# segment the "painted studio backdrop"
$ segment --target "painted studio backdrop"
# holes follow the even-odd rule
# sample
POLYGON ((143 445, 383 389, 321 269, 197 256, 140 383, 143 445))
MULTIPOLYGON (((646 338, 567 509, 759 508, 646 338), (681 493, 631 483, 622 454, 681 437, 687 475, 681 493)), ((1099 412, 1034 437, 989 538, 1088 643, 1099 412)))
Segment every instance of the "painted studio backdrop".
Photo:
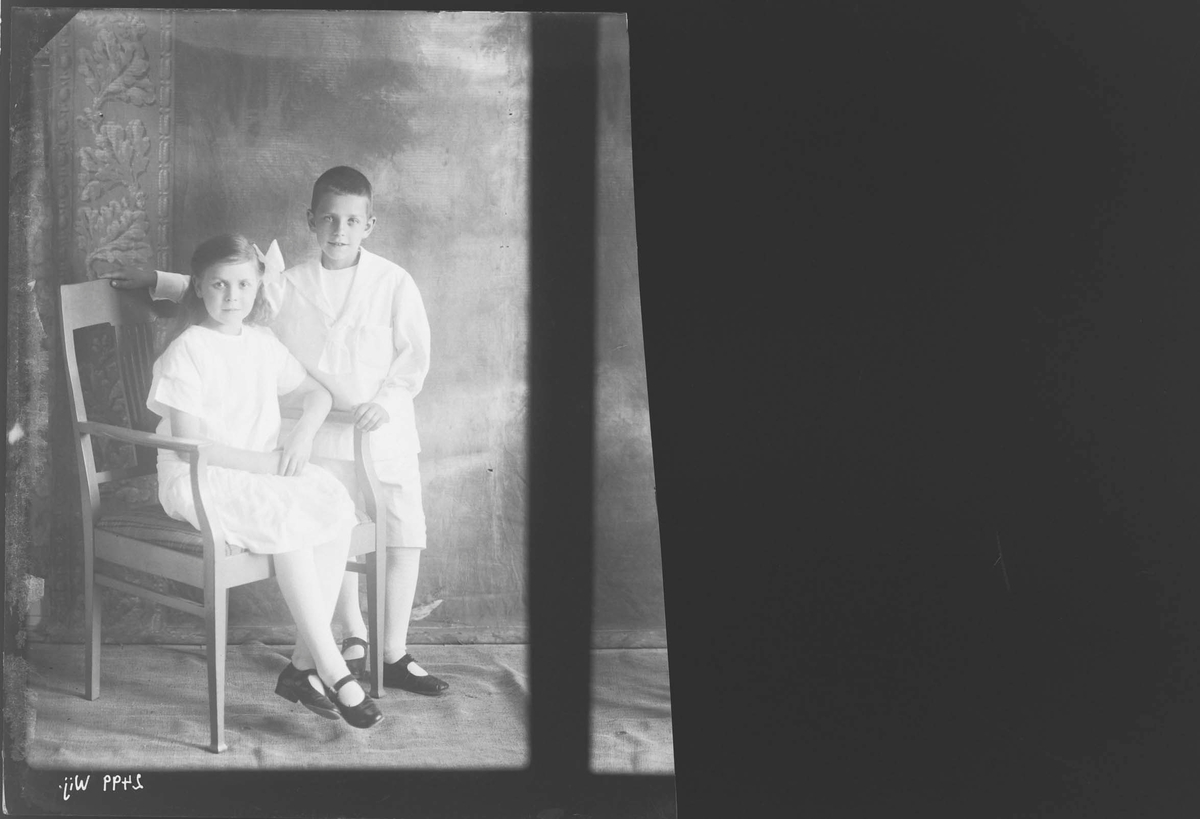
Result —
MULTIPOLYGON (((45 580, 44 596, 31 607, 30 638, 70 642, 81 639, 83 590, 76 466, 70 442, 56 309, 59 284, 92 279, 109 265, 143 265, 184 272, 194 245, 217 232, 242 232, 262 247, 276 238, 289 265, 315 253, 304 219, 313 180, 327 167, 345 163, 362 169, 374 184, 377 227, 364 245, 411 272, 431 317, 433 369, 416 403, 430 547, 424 557, 411 642, 526 642, 526 371, 529 299, 527 185, 530 64, 527 15, 473 13, 79 12, 43 51, 23 89, 30 114, 14 147, 10 271, 10 421, 23 429, 19 485, 9 499, 10 570, 45 580)), ((623 17, 601 22, 598 207, 595 646, 665 646, 665 620, 636 261, 630 140, 628 56, 623 17)), ((105 588, 103 639, 114 642, 202 643, 201 620, 105 588)), ((260 583, 232 591, 231 641, 291 642, 290 618, 274 584, 260 583)), ((92 413, 116 419, 127 411, 114 391, 115 364, 102 338, 88 348, 87 388, 92 413)), ((153 485, 122 489, 129 503, 152 498, 153 485)))

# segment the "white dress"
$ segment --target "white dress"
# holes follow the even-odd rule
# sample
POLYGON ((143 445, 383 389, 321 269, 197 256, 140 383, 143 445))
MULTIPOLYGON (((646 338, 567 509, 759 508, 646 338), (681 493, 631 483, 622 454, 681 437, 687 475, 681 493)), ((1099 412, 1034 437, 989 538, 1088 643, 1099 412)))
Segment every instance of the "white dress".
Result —
MULTIPOLYGON (((147 407, 162 417, 157 431, 170 435, 170 407, 196 416, 201 422, 201 438, 240 449, 267 452, 277 449, 280 427, 278 396, 294 391, 305 379, 305 369, 267 328, 243 325, 241 335, 231 336, 195 325, 183 332, 155 363, 147 407)), ((299 476, 286 477, 211 466, 207 468, 213 508, 206 510, 219 521, 228 543, 253 552, 271 554, 311 547, 346 537, 356 522, 354 504, 345 488, 332 474, 310 463, 299 476)), ((167 514, 199 528, 186 460, 170 450, 158 451, 159 500, 167 514)))

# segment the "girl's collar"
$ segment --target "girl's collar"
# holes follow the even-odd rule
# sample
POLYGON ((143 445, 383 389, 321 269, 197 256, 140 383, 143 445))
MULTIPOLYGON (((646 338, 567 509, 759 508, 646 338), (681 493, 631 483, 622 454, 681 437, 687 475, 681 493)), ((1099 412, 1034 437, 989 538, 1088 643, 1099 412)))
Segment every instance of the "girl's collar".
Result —
POLYGON ((235 334, 223 332, 215 328, 206 326, 204 323, 198 323, 191 326, 202 329, 214 335, 232 339, 237 339, 244 338, 247 333, 247 325, 243 323, 239 328, 239 332, 235 334))

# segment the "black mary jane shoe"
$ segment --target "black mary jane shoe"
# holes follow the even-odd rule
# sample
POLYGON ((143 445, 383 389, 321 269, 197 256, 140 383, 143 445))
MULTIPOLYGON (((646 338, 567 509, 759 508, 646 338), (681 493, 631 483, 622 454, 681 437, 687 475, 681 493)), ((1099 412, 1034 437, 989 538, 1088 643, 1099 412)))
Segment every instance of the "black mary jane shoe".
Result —
POLYGON ((447 682, 431 675, 418 676, 411 673, 408 668, 409 664, 416 661, 411 654, 407 654, 394 663, 384 663, 383 676, 383 683, 385 687, 396 688, 413 693, 429 696, 439 696, 450 687, 447 682))
POLYGON ((275 693, 294 703, 298 702, 306 708, 322 717, 335 720, 339 718, 339 708, 323 693, 313 688, 309 681, 309 677, 316 676, 316 670, 301 671, 289 663, 280 674, 275 691, 275 693))
POLYGON ((369 675, 367 669, 367 656, 369 652, 369 645, 367 641, 361 638, 352 636, 346 638, 342 641, 341 648, 343 655, 348 648, 355 646, 361 646, 364 652, 363 656, 358 658, 343 658, 350 672, 360 683, 369 681, 369 675))
POLYGON ((353 674, 348 674, 330 688, 330 698, 347 723, 354 727, 363 729, 370 728, 382 721, 384 715, 372 699, 364 694, 364 699, 358 704, 354 706, 343 705, 337 694, 343 686, 352 681, 356 681, 353 674))

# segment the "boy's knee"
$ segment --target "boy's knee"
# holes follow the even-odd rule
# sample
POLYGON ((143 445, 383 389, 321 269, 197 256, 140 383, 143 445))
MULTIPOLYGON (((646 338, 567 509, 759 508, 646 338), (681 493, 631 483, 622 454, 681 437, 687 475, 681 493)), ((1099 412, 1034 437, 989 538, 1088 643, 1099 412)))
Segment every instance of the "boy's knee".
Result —
POLYGON ((423 526, 420 530, 410 529, 406 531, 397 532, 393 529, 389 529, 386 546, 389 552, 410 550, 415 551, 423 551, 426 547, 426 536, 423 526))

